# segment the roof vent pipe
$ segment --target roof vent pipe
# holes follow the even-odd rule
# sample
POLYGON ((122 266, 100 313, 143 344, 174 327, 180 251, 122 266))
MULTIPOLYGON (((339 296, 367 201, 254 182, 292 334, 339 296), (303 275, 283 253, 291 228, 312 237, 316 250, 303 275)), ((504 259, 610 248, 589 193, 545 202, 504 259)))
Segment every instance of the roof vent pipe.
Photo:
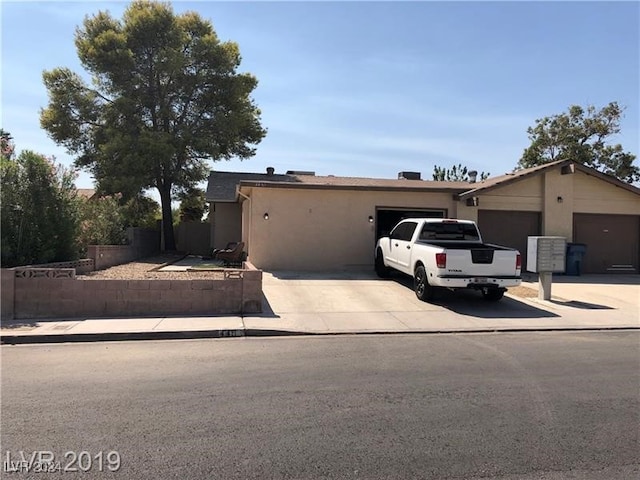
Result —
POLYGON ((268 177, 269 176, 273 176, 275 171, 274 167, 267 167, 266 169, 268 177))
POLYGON ((469 178, 469 183, 476 183, 478 172, 474 170, 472 170, 468 172, 469 178))

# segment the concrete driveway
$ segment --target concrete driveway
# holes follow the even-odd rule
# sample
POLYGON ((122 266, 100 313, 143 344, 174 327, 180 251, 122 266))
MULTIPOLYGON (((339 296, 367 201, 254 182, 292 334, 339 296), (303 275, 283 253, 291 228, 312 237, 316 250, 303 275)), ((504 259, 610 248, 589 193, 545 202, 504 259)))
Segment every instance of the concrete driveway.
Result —
MULTIPOLYGON (((535 298, 522 298, 508 295, 500 302, 487 302, 475 291, 440 292, 433 303, 425 303, 418 300, 413 292, 411 278, 397 275, 388 280, 380 280, 371 272, 302 273, 298 272, 272 271, 263 274, 263 290, 265 297, 265 312, 262 317, 272 317, 274 328, 313 332, 343 332, 364 331, 387 332, 464 329, 468 330, 549 327, 559 328, 581 326, 588 327, 622 325, 639 325, 640 299, 639 276, 563 277, 553 282, 553 301, 539 301, 535 298)), ((258 319, 244 318, 248 327, 264 328, 265 324, 258 319)), ((537 282, 524 283, 537 290, 537 282)))

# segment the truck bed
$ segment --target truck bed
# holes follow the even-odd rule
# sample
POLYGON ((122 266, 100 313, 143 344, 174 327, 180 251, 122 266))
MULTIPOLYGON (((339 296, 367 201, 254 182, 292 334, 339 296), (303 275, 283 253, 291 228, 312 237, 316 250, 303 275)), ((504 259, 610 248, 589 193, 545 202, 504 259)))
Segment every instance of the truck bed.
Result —
POLYGON ((512 250, 511 248, 497 245, 493 244, 477 243, 464 242, 444 241, 429 241, 419 240, 414 243, 425 245, 455 250, 466 250, 482 249, 493 250, 512 250))

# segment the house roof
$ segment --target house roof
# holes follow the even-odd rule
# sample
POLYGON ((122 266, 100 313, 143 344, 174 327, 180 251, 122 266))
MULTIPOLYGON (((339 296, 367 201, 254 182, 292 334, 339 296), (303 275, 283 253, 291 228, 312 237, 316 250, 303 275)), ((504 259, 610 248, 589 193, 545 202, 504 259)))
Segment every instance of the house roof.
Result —
POLYGON ((355 177, 321 176, 314 176, 300 175, 296 177, 303 185, 316 186, 355 187, 398 188, 405 189, 434 190, 432 189, 463 191, 469 188, 469 182, 450 182, 401 179, 390 179, 355 177))
POLYGON ((465 191, 469 188, 469 182, 450 182, 396 179, 307 175, 301 174, 273 174, 211 171, 209 178, 206 196, 207 201, 216 203, 237 201, 237 191, 240 186, 250 187, 279 188, 335 189, 395 190, 412 191, 425 191, 450 192, 456 195, 465 191))
POLYGON ((248 181, 261 182, 284 183, 298 182, 296 176, 290 175, 277 174, 269 175, 265 173, 254 173, 232 172, 211 171, 209 176, 207 189, 205 197, 207 202, 235 202, 237 199, 237 190, 240 183, 248 181))
POLYGON ((96 189, 84 188, 78 188, 77 191, 78 196, 86 199, 90 199, 94 197, 96 193, 96 189))
POLYGON ((571 169, 572 172, 577 170, 605 181, 624 189, 640 195, 640 188, 634 186, 620 180, 615 177, 603 173, 579 163, 568 160, 560 160, 542 165, 516 171, 497 177, 490 178, 481 183, 478 183, 476 187, 466 191, 460 195, 460 199, 476 196, 518 181, 541 173, 556 167, 571 169))
POLYGON ((239 187, 327 189, 338 190, 342 189, 363 190, 450 192, 462 199, 482 194, 557 167, 577 170, 593 176, 640 195, 640 189, 582 164, 564 160, 517 171, 475 183, 398 179, 306 175, 302 174, 273 174, 211 171, 205 199, 210 202, 237 202, 239 187))

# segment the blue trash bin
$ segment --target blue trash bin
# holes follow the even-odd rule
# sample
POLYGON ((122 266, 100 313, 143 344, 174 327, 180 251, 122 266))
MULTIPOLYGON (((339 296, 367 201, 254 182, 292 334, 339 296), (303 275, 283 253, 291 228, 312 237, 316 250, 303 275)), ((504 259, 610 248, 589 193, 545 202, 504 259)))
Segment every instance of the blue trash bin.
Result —
POLYGON ((587 247, 586 244, 578 243, 568 243, 567 246, 566 258, 565 273, 567 275, 580 276, 582 269, 582 264, 587 247))

